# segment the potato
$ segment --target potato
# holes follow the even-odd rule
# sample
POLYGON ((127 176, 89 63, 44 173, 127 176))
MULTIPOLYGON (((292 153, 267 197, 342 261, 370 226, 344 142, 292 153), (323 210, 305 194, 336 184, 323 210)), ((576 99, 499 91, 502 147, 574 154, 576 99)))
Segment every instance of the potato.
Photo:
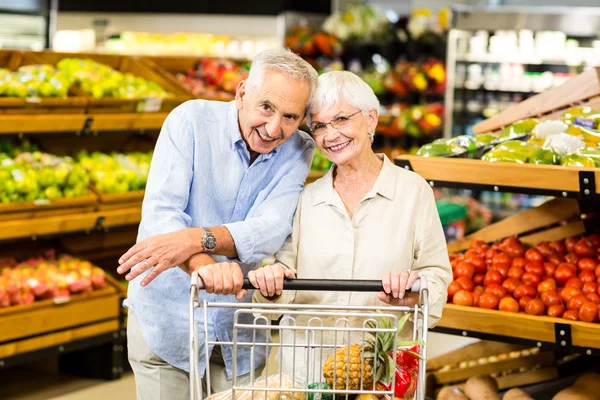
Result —
POLYGON ((437 400, 469 400, 458 387, 454 386, 447 386, 443 388, 442 388, 437 397, 437 400))
POLYGON ((517 388, 513 388, 506 392, 503 397, 502 400, 533 400, 533 398, 527 394, 527 393, 522 390, 517 388))
POLYGON ((469 378, 465 384, 464 392, 467 397, 472 400, 499 400, 498 392, 499 388, 496 380, 487 374, 486 376, 477 376, 469 378))

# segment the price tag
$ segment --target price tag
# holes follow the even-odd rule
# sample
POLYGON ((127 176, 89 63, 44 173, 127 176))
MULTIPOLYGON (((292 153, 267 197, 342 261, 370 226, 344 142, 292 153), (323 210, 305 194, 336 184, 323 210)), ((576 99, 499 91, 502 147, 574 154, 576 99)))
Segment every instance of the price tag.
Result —
POLYGON ((157 112, 161 110, 163 99, 161 98, 144 98, 138 105, 138 112, 157 112))
POLYGON ((67 303, 70 301, 70 297, 68 296, 60 296, 58 297, 54 297, 52 300, 54 304, 58 305, 67 303))
POLYGON ((575 125, 587 128, 593 129, 595 125, 595 122, 592 120, 581 118, 577 118, 573 121, 575 125))
POLYGON ((39 206, 46 206, 50 205, 50 201, 47 199, 38 199, 33 201, 34 205, 39 206))
POLYGON ((39 97, 26 97, 24 100, 26 101, 24 102, 36 104, 41 102, 41 98, 39 97))

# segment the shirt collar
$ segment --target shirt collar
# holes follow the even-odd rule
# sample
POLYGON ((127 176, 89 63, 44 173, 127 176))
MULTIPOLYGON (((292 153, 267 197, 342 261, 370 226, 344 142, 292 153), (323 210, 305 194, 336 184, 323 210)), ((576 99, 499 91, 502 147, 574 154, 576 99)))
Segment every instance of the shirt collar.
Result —
MULTIPOLYGON (((243 139, 239 126, 239 113, 234 100, 230 102, 230 106, 228 118, 228 131, 230 135, 232 146, 248 151, 247 146, 243 139)), ((260 154, 256 161, 267 160, 276 154, 277 154, 278 148, 276 148, 269 153, 265 154, 260 154)))
MULTIPOLYGON (((377 194, 389 200, 395 200, 396 184, 395 166, 388 158, 385 154, 377 154, 378 158, 383 159, 383 165, 378 177, 375 182, 372 189, 365 197, 367 199, 373 198, 377 194)), ((313 199, 313 205, 324 203, 332 206, 335 195, 335 190, 333 186, 333 173, 335 168, 335 164, 324 176, 314 184, 318 185, 315 189, 313 199)))

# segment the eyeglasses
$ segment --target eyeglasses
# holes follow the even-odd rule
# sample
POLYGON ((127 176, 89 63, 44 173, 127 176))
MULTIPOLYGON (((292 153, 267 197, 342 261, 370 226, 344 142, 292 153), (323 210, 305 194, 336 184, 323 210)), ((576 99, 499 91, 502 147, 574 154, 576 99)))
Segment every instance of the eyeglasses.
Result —
POLYGON ((329 122, 325 123, 318 123, 313 125, 310 129, 314 136, 318 136, 323 134, 327 132, 327 125, 331 125, 333 129, 338 129, 347 126, 351 122, 350 118, 356 115, 361 112, 360 110, 352 114, 345 116, 339 116, 329 122))

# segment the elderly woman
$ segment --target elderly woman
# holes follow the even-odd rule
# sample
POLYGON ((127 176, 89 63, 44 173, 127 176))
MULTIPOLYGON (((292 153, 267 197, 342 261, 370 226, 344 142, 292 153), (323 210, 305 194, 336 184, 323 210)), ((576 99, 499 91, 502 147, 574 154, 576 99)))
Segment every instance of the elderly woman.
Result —
MULTIPOLYGON (((441 316, 452 274, 443 231, 437 211, 432 190, 426 181, 417 174, 395 166, 385 155, 374 153, 371 146, 378 119, 379 102, 370 87, 356 75, 346 71, 327 72, 321 76, 309 110, 308 121, 318 148, 334 165, 324 177, 307 186, 301 195, 295 216, 292 233, 276 256, 277 263, 250 272, 248 276, 253 285, 260 290, 255 292, 253 301, 260 302, 364 306, 389 305, 414 305, 418 300, 418 295, 404 293, 419 277, 426 276, 429 284, 430 326, 434 325, 441 316), (313 292, 282 292, 283 276, 290 278, 371 280, 381 278, 385 291, 377 294, 367 293, 313 292)), ((284 370, 290 370, 291 355, 284 349, 284 370)))

